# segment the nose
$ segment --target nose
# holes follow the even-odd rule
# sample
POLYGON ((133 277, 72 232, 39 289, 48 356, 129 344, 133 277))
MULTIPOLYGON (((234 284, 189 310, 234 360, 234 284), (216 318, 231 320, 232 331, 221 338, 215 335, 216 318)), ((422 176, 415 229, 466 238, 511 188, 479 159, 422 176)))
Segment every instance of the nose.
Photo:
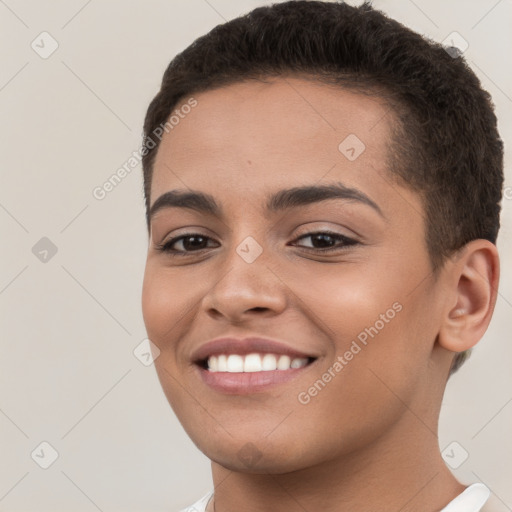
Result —
POLYGON ((212 317, 216 319, 223 319, 227 322, 238 324, 255 317, 261 318, 263 316, 267 318, 280 314, 286 307, 287 301, 287 286, 277 270, 269 268, 267 259, 261 255, 254 261, 250 262, 245 261, 234 249, 229 258, 225 260, 224 264, 218 274, 212 277, 212 285, 202 302, 203 309, 212 317))

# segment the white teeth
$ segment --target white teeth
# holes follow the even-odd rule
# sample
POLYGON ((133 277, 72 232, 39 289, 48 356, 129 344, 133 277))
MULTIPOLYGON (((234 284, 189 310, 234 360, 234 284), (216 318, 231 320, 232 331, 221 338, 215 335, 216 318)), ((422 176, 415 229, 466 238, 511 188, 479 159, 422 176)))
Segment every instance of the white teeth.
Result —
POLYGON ((210 356, 207 361, 209 371, 214 372, 229 372, 233 373, 248 372, 255 372, 293 369, 302 368, 308 364, 308 358, 296 358, 292 359, 287 355, 251 353, 244 356, 236 354, 222 354, 215 356, 210 356))
POLYGON ((308 359, 306 358, 296 358, 292 360, 290 365, 292 369, 293 368, 300 368, 307 365, 308 361, 308 359))
POLYGON ((262 371, 262 361, 260 355, 256 353, 252 353, 254 354, 249 354, 245 356, 244 367, 244 372, 257 372, 262 371))
POLYGON ((290 368, 291 363, 291 359, 289 356, 285 355, 281 355, 278 360, 277 363, 277 369, 280 370, 285 370, 289 368, 290 368))
POLYGON ((219 355, 217 359, 218 363, 218 367, 217 370, 222 372, 226 372, 227 370, 227 356, 223 354, 221 355, 219 355))
POLYGON ((262 359, 262 367, 263 371, 267 371, 276 370, 277 368, 277 359, 275 355, 271 354, 265 354, 262 359))
POLYGON ((215 356, 211 356, 208 361, 208 365, 211 371, 218 371, 218 358, 215 356))
POLYGON ((239 355, 233 354, 228 356, 227 361, 227 371, 230 372, 243 372, 244 370, 244 358, 239 355))

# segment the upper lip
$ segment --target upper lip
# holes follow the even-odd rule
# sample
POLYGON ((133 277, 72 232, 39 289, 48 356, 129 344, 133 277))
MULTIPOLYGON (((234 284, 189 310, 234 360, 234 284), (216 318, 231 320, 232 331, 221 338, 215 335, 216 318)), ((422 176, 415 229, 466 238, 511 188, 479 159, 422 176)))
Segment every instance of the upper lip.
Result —
POLYGON ((287 355, 293 358, 316 358, 316 356, 298 350, 282 342, 266 338, 252 337, 248 337, 241 339, 226 337, 209 341, 200 346, 192 355, 192 361, 199 363, 214 355, 225 354, 236 354, 243 355, 251 353, 269 353, 283 355, 287 355))

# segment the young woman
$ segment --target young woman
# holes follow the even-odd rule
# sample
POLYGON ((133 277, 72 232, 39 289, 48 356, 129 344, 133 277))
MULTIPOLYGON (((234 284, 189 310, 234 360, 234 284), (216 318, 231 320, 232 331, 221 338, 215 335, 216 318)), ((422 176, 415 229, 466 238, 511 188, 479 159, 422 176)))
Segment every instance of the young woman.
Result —
POLYGON ((291 511, 482 512, 490 492, 483 484, 463 485, 450 473, 438 449, 437 422, 446 382, 487 329, 495 304, 500 269, 496 245, 503 178, 503 151, 490 98, 459 55, 427 40, 367 5, 356 7, 334 2, 292 1, 261 8, 215 28, 176 57, 165 72, 161 89, 149 107, 145 122, 144 173, 149 245, 141 304, 148 336, 161 352, 154 364, 166 396, 190 438, 212 462, 214 490, 188 510, 215 512, 291 511))

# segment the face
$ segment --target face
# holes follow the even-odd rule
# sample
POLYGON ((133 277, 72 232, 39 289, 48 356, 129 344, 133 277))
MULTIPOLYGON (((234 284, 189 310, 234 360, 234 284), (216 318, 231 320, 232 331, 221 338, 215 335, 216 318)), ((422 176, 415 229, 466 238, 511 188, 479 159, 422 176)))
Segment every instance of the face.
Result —
POLYGON ((428 403, 428 379, 438 326, 440 285, 433 280, 426 245, 421 202, 417 194, 394 183, 387 161, 392 115, 381 100, 295 77, 237 84, 195 95, 197 105, 163 138, 156 157, 151 192, 153 211, 142 299, 143 315, 149 338, 161 351, 154 363, 165 395, 191 439, 209 458, 232 470, 283 473, 298 470, 364 449, 403 420, 405 402, 413 410, 428 403), (189 194, 206 194, 206 203, 189 194))

